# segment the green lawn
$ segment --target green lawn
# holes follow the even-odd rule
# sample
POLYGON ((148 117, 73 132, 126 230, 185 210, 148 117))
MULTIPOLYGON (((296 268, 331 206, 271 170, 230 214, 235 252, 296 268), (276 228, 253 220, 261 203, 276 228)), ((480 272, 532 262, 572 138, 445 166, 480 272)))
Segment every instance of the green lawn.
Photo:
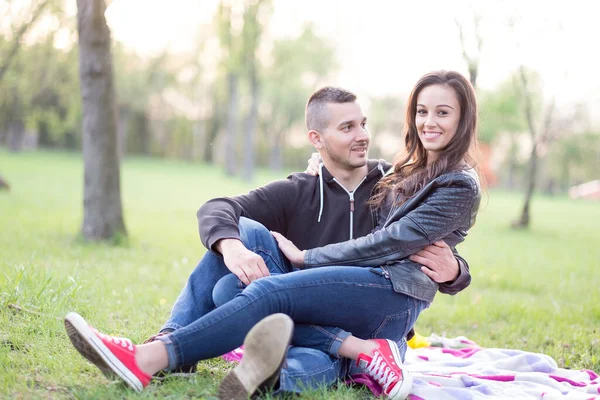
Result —
MULTIPOLYGON (((153 385, 141 395, 104 379, 99 372, 75 352, 65 333, 62 319, 69 310, 77 310, 101 330, 118 335, 130 335, 134 341, 140 341, 157 331, 189 274, 204 251, 198 237, 195 212, 204 201, 215 196, 237 194, 284 174, 263 173, 253 186, 228 178, 217 168, 174 161, 127 159, 122 168, 123 199, 129 239, 119 246, 85 243, 77 238, 82 216, 82 166, 80 155, 64 153, 28 153, 15 155, 0 150, 0 173, 11 182, 12 190, 0 194, 0 398, 161 398, 210 397, 220 379, 230 366, 218 360, 205 361, 198 376, 192 380, 172 379, 161 385, 153 385)), ((553 357, 561 367, 600 370, 600 230, 600 203, 543 197, 535 198, 533 204, 533 228, 529 231, 514 232, 508 228, 510 220, 516 216, 521 203, 521 195, 491 191, 480 212, 477 224, 466 242, 459 249, 471 264, 473 284, 464 292, 454 297, 439 295, 430 309, 424 312, 417 323, 418 331, 425 335, 433 332, 451 337, 465 335, 485 347, 506 347, 545 353, 553 357)), ((367 392, 341 388, 336 391, 309 393, 302 398, 364 398, 367 392)))

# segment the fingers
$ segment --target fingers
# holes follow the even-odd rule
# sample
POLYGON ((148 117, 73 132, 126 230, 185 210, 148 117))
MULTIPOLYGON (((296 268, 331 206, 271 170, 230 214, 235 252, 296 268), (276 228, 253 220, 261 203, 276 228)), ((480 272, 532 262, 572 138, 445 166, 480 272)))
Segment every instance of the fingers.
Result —
POLYGON ((283 237, 280 233, 274 231, 270 231, 270 232, 275 239, 279 242, 283 237))
POLYGON ((438 248, 446 249, 450 249, 450 248, 446 242, 441 240, 433 243, 432 246, 434 246, 438 248))
POLYGON ((258 268, 260 273, 260 277, 270 276, 270 272, 266 265, 264 261, 261 256, 258 263, 258 268))
MULTIPOLYGON (((437 254, 429 250, 429 248, 434 246, 429 246, 413 254, 422 257, 429 258, 433 258, 437 256, 437 254)), ((432 248, 431 250, 438 251, 440 250, 436 247, 435 246, 433 250, 432 248)))
POLYGON ((231 272, 237 276, 245 285, 249 285, 251 282, 250 280, 243 269, 240 267, 235 267, 231 269, 231 272))
POLYGON ((418 254, 418 253, 411 256, 410 255, 410 259, 415 262, 425 266, 429 268, 427 269, 434 270, 438 267, 437 263, 430 259, 416 254, 418 254))
POLYGON ((436 282, 439 282, 440 276, 437 272, 426 267, 421 267, 422 272, 423 272, 429 277, 436 282))
POLYGON ((308 163, 307 168, 305 171, 305 173, 315 176, 318 175, 318 171, 320 160, 321 162, 319 153, 312 153, 310 158, 308 159, 308 163))

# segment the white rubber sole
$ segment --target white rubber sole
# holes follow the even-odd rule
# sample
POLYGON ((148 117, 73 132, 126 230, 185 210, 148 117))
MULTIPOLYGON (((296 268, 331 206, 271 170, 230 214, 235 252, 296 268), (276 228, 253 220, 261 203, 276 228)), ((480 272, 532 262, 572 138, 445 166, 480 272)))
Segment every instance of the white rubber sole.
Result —
MULTIPOLYGON (((403 400, 407 398, 412 388, 413 382, 413 378, 411 373, 404 368, 402 368, 403 377, 402 381, 396 384, 392 391, 388 394, 388 398, 392 400, 403 400)), ((393 354, 396 361, 397 365, 402 365, 402 358, 396 343, 392 341, 386 339, 388 342, 393 354)))
POLYGON ((139 392, 143 390, 142 382, 117 358, 111 352, 90 328, 85 319, 75 312, 71 312, 66 315, 64 323, 67 333, 74 347, 78 350, 80 354, 99 368, 105 376, 112 379, 116 376, 123 380, 131 388, 139 392))
POLYGON ((294 325, 290 317, 284 314, 273 314, 260 321, 249 331, 244 341, 244 354, 240 363, 224 378, 219 387, 217 397, 221 400, 244 400, 261 394, 271 388, 278 379, 280 371, 286 355, 288 347, 291 341, 294 325))

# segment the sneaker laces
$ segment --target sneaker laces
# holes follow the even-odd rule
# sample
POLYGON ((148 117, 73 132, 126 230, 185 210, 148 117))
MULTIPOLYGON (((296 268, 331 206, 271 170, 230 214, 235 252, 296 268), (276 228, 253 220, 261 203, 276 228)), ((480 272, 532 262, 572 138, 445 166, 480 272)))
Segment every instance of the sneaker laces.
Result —
POLYGON ((111 342, 116 345, 126 348, 131 351, 135 350, 133 344, 131 340, 127 338, 114 337, 112 336, 106 335, 96 330, 96 334, 102 339, 111 342))
POLYGON ((388 365, 384 359, 379 352, 375 351, 373 357, 371 361, 365 371, 380 384, 387 394, 389 386, 400 379, 396 374, 388 365))

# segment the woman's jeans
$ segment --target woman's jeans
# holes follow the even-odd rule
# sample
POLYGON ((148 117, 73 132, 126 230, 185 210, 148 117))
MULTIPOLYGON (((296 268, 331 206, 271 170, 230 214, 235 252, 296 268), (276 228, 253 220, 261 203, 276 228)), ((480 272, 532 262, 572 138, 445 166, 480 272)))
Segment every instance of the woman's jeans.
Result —
POLYGON ((378 268, 344 267, 330 267, 291 272, 292 268, 279 251, 276 243, 266 228, 252 220, 242 219, 240 223, 241 238, 246 247, 262 256, 273 275, 256 280, 245 289, 234 276, 229 273, 220 256, 208 252, 193 272, 173 308, 170 319, 163 328, 177 329, 173 333, 161 339, 166 342, 170 369, 221 355, 241 345, 246 334, 254 324, 270 314, 282 312, 291 316, 296 325, 291 348, 280 377, 281 390, 296 391, 331 384, 348 372, 343 360, 338 359, 337 351, 341 342, 350 333, 361 338, 388 338, 398 342, 404 352, 403 339, 422 310, 429 304, 394 292, 391 283, 378 268), (216 308, 213 296, 217 302, 226 301, 236 293, 240 293, 230 301, 216 308), (226 275, 232 276, 217 284, 226 275))

